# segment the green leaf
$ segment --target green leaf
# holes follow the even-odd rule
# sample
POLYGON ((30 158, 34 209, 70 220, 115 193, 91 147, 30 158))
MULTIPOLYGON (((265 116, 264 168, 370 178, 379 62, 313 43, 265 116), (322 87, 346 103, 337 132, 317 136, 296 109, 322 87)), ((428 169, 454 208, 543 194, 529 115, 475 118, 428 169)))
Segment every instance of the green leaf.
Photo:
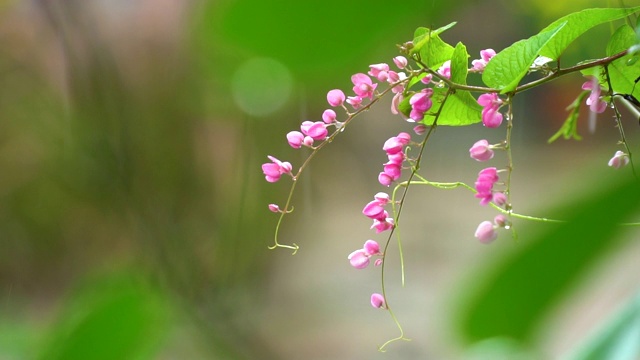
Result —
POLYGON ((130 359, 152 359, 167 328, 165 317, 168 310, 158 295, 142 282, 128 276, 121 276, 95 282, 78 293, 69 303, 69 307, 53 330, 49 343, 40 354, 40 359, 55 360, 73 360, 94 359, 107 360, 130 359))
MULTIPOLYGON (((465 126, 477 123, 481 121, 481 108, 474 97, 468 91, 459 91, 449 96, 441 112, 437 122, 438 126, 465 126)), ((447 90, 440 88, 435 88, 433 96, 434 106, 431 111, 437 110, 438 103, 443 100, 447 90)), ((427 125, 432 125, 435 119, 434 115, 427 113, 422 122, 427 125)))
POLYGON ((568 222, 554 225, 543 234, 534 238, 526 238, 520 231, 518 252, 492 263, 492 268, 472 278, 475 289, 465 291, 465 302, 458 313, 460 332, 467 341, 473 342, 496 337, 508 337, 524 343, 530 341, 546 315, 580 278, 588 268, 602 258, 608 251, 621 244, 621 235, 626 227, 618 225, 626 220, 640 208, 640 187, 635 180, 616 185, 609 181, 592 187, 599 190, 592 192, 587 197, 571 203, 564 215, 568 222))
POLYGON ((554 29, 537 34, 525 40, 521 40, 504 49, 491 59, 487 65, 483 74, 482 78, 485 84, 490 87, 500 89, 502 94, 515 90, 521 79, 526 75, 534 61, 546 45, 567 23, 562 23, 554 29))
POLYGON ((460 42, 458 42, 455 47, 451 58, 451 76, 450 80, 454 82, 454 83, 466 85, 468 70, 468 61, 469 55, 466 49, 466 46, 460 42))
POLYGON ((411 51, 411 54, 418 54, 422 62, 427 66, 435 69, 451 58, 454 48, 450 45, 441 40, 438 34, 456 24, 452 23, 437 30, 432 30, 422 27, 415 30, 413 42, 414 46, 411 51))
POLYGON ((605 359, 612 360, 635 359, 640 358, 640 295, 637 295, 627 306, 626 308, 621 311, 594 337, 585 342, 584 345, 567 358, 571 360, 594 360, 605 359))
MULTIPOLYGON (((608 70, 612 87, 615 93, 630 94, 634 89, 633 94, 636 98, 640 98, 640 86, 635 86, 634 80, 640 76, 640 62, 637 62, 630 66, 627 61, 632 57, 628 55, 613 62, 609 65, 608 70)), ((620 27, 615 31, 610 40, 607 47, 607 55, 610 56, 627 49, 636 43, 637 40, 635 30, 626 24, 620 27)), ((609 87, 606 83, 602 86, 609 87)))
POLYGON ((548 141, 548 143, 551 143, 558 139, 562 135, 564 139, 568 139, 572 138, 576 140, 582 140, 581 136, 577 132, 577 123, 579 115, 580 110, 580 106, 589 93, 590 92, 583 91, 574 101, 573 103, 568 106, 566 110, 571 110, 569 115, 562 126, 548 141))
MULTIPOLYGON (((474 124, 481 121, 481 108, 474 97, 467 91, 462 91, 458 90, 449 97, 444 105, 437 122, 438 125, 452 126, 464 126, 474 124)), ((456 46, 451 57, 451 80, 456 83, 465 85, 468 72, 468 61, 469 55, 464 45, 459 42, 456 46)), ((435 88, 433 97, 434 103, 434 107, 431 112, 427 113, 422 122, 430 126, 435 120, 435 116, 429 114, 436 110, 437 105, 444 99, 447 89, 441 88, 435 88)))
POLYGON ((614 8, 588 9, 567 15, 555 21, 539 32, 542 33, 558 28, 561 24, 565 23, 567 24, 540 50, 539 55, 545 56, 555 60, 557 60, 569 45, 576 39, 584 33, 595 26, 625 17, 634 13, 640 11, 640 7, 632 8, 614 8))

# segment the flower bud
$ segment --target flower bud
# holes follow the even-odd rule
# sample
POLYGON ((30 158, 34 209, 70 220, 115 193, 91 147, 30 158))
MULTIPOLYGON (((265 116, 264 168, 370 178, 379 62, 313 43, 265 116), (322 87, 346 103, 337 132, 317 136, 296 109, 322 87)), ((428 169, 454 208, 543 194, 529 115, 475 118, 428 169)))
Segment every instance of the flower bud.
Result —
POLYGON ((386 308, 385 299, 384 301, 384 296, 378 293, 373 293, 371 296, 371 305, 375 308, 386 308))
POLYGON ((304 139, 304 135, 300 132, 296 131, 290 131, 286 136, 288 142, 291 147, 297 149, 301 148, 304 139))
POLYGON ((487 221, 482 221, 484 222, 480 223, 475 233, 475 237, 481 242, 487 244, 493 242, 497 238, 497 234, 495 230, 494 226, 491 222, 487 221))
POLYGON ((492 149, 491 149, 489 144, 487 140, 483 139, 478 141, 469 149, 470 157, 478 161, 486 161, 494 157, 494 153, 492 149))
POLYGON ((330 124, 336 121, 337 114, 333 110, 329 109, 328 109, 323 112, 322 117, 323 121, 327 124, 330 124))
POLYGON ((334 107, 339 106, 341 106, 345 100, 345 95, 342 90, 337 89, 336 89, 329 91, 327 94, 327 100, 329 104, 330 105, 334 107))

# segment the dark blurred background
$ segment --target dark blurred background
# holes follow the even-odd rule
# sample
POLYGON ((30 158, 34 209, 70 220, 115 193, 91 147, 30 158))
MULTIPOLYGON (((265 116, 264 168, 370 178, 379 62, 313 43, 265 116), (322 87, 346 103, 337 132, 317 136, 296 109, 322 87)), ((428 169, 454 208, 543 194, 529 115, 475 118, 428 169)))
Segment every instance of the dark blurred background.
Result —
MULTIPOLYGON (((413 341, 392 346, 388 355, 378 353, 375 347, 397 333, 388 315, 367 305, 370 292, 379 291, 378 271, 357 272, 349 267, 346 256, 373 235, 360 210, 380 188, 376 178, 385 155, 379 149, 386 138, 412 127, 387 111, 389 100, 361 118, 318 157, 300 183, 294 202, 297 211, 285 219, 280 242, 300 244, 301 250, 293 257, 285 250, 269 251, 277 218, 267 210, 267 203, 284 203, 288 185, 266 183, 259 168, 269 154, 299 166, 307 153, 290 149, 284 135, 305 120, 318 120, 326 105, 325 93, 332 88, 351 89, 350 76, 397 55, 396 45, 411 39, 416 26, 440 27, 456 20, 458 24, 442 37, 452 44, 462 40, 474 60, 485 47, 500 50, 519 39, 529 37, 558 17, 588 7, 638 5, 637 1, 471 1, 326 1, 0 0, 0 343, 0 359, 143 358, 166 359, 297 359, 454 358, 464 351, 447 328, 446 300, 469 263, 490 261, 493 249, 510 246, 479 247, 473 238, 476 225, 494 213, 478 206, 469 192, 413 189, 402 232, 406 242, 407 288, 401 289, 394 269, 389 287, 400 319, 413 341)), ((617 132, 608 118, 599 122, 597 134, 588 134, 584 120, 580 126, 584 141, 545 144, 567 115, 564 109, 579 93, 583 79, 577 75, 516 98, 514 201, 522 212, 535 212, 585 188, 576 180, 605 163, 616 150, 617 132)), ((427 152, 423 173, 432 180, 473 182, 479 166, 468 158, 467 148, 478 138, 503 136, 477 126, 462 129, 439 128, 427 152)), ((571 48, 564 64, 603 56, 608 29, 601 25, 571 48)), ((570 327, 541 342, 546 350, 556 355, 577 341, 570 327)), ((627 283, 608 291, 614 301, 627 283)), ((633 139, 637 126, 628 132, 633 139)))

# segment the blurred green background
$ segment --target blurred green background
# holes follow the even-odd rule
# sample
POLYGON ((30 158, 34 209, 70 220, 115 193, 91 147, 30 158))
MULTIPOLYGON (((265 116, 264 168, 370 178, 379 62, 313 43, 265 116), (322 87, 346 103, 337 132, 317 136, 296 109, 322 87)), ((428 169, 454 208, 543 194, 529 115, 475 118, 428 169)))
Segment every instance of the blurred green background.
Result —
MULTIPOLYGON (((536 32, 560 16, 588 7, 635 5, 639 2, 483 1, 323 1, 31 0, 0 1, 0 272, 0 359, 424 359, 461 358, 468 350, 452 322, 451 295, 467 298, 463 281, 473 270, 519 248, 526 235, 515 243, 505 234, 489 248, 472 239, 476 225, 495 214, 478 206, 470 193, 412 189, 402 233, 406 243, 407 288, 400 288, 396 270, 391 270, 389 290, 398 316, 412 341, 391 346, 387 354, 378 353, 375 347, 397 333, 388 315, 367 305, 370 292, 379 291, 378 272, 352 270, 345 257, 373 234, 360 210, 380 188, 376 178, 385 155, 379 149, 386 138, 412 127, 387 111, 388 102, 364 116, 320 155, 302 180, 294 200, 296 211, 284 224, 280 241, 302 246, 294 258, 286 251, 269 251, 277 218, 266 206, 285 200, 286 184, 267 184, 259 168, 269 154, 299 165, 306 154, 289 149, 284 135, 305 120, 317 120, 326 106, 325 92, 334 88, 350 89, 350 75, 397 55, 396 45, 411 40, 415 27, 459 23, 442 37, 450 43, 464 42, 473 58, 484 48, 501 49, 536 32)), ((514 200, 517 211, 547 215, 543 212, 600 186, 611 173, 599 171, 616 149, 617 132, 609 118, 599 122, 597 134, 588 134, 582 121, 583 142, 545 144, 566 117, 564 109, 579 92, 583 79, 577 76, 528 92, 516 101, 514 200)), ((537 352, 554 357, 576 346, 638 288, 638 266, 631 255, 640 249, 637 245, 618 250, 578 291, 577 296, 557 308, 547 332, 532 341, 537 352)), ((479 126, 462 129, 439 128, 422 168, 432 180, 473 182, 479 167, 468 158, 467 147, 481 137, 501 137, 479 126)), ((571 48, 564 64, 603 56, 610 28, 601 25, 571 48)), ((638 150, 637 124, 627 132, 638 150)), ((523 222, 518 233, 533 229, 523 222)))

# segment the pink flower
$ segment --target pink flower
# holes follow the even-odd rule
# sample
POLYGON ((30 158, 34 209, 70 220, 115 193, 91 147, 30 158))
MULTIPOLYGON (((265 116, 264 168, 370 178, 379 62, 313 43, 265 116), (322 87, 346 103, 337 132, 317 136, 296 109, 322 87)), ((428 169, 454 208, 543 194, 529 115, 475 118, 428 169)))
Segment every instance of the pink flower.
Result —
POLYGON ((304 135, 300 132, 296 131, 291 131, 286 135, 287 139, 288 142, 291 147, 297 149, 301 148, 304 139, 304 135))
POLYGON ((388 187, 393 183, 393 179, 387 174, 383 172, 380 172, 378 178, 379 183, 384 186, 388 187))
POLYGON ((328 132, 326 128, 325 123, 319 121, 315 122, 306 121, 302 123, 301 128, 302 134, 310 137, 314 140, 322 141, 327 138, 328 132))
POLYGON ((411 140, 411 136, 409 133, 405 132, 400 132, 397 136, 397 137, 404 145, 408 145, 409 144, 411 140))
POLYGON ((356 95, 361 98, 367 98, 372 99, 374 94, 374 90, 375 90, 378 84, 373 84, 371 78, 365 74, 357 73, 351 77, 352 82, 354 85, 353 90, 356 95))
POLYGON ((357 109, 361 107, 362 101, 363 100, 361 97, 357 96, 350 96, 349 98, 348 96, 346 102, 350 104, 354 109, 357 109))
MULTIPOLYGON (((393 84, 407 78, 405 73, 403 72, 398 73, 390 70, 388 73, 388 77, 387 81, 389 84, 393 84)), ((392 92, 396 94, 401 93, 404 91, 404 84, 398 84, 392 88, 392 92)))
POLYGON ((499 178, 498 179, 497 171, 495 167, 491 167, 483 169, 479 172, 478 177, 475 183, 475 186, 477 193, 475 197, 481 200, 480 203, 482 205, 486 205, 493 200, 493 187, 499 178))
POLYGON ((377 242, 373 240, 367 240, 364 244, 363 248, 354 251, 347 257, 353 267, 357 269, 363 269, 367 267, 370 262, 370 258, 374 256, 380 256, 384 255, 380 252, 380 248, 377 242))
POLYGON ((337 89, 333 89, 335 90, 330 90, 327 94, 327 100, 328 102, 332 107, 341 106, 345 100, 345 95, 342 90, 337 89))
POLYGON ((423 84, 427 85, 430 84, 433 78, 433 75, 431 74, 427 74, 420 80, 423 84))
POLYGON ((403 163, 406 158, 406 155, 403 153, 405 152, 397 152, 399 153, 392 154, 388 154, 388 158, 390 163, 394 163, 400 165, 403 163))
POLYGON ((586 104, 589 105, 591 111, 595 113, 601 113, 605 111, 607 106, 606 102, 600 99, 601 91, 601 87, 598 82, 596 77, 592 77, 590 81, 585 82, 582 86, 582 90, 591 90, 590 95, 586 101, 586 104))
POLYGON ((394 180, 396 180, 400 178, 401 177, 402 169, 400 165, 392 162, 384 163, 383 172, 386 174, 394 180))
POLYGON ((403 56, 397 56, 393 58, 393 60, 395 64, 399 69, 403 69, 407 66, 408 62, 406 58, 403 56))
POLYGON ((357 269, 363 269, 367 267, 369 265, 370 261, 370 257, 366 252, 364 249, 359 249, 349 254, 348 259, 350 262, 351 266, 352 266, 357 269))
POLYGON ((400 113, 399 106, 403 99, 403 96, 401 91, 396 93, 392 99, 391 108, 391 113, 396 115, 400 113))
POLYGON ((386 216, 388 217, 382 217, 378 219, 374 219, 372 224, 371 229, 376 229, 376 233, 380 233, 391 229, 394 227, 394 222, 393 218, 386 216))
POLYGON ((277 213, 281 212, 281 211, 278 205, 274 204, 269 204, 268 206, 269 210, 275 213, 277 213))
POLYGON ((366 205, 362 211, 363 214, 368 217, 372 219, 376 219, 380 217, 380 216, 384 214, 384 204, 382 204, 377 200, 375 200, 370 202, 366 205))
POLYGON ((376 308, 386 309, 386 305, 385 301, 384 296, 378 293, 373 293, 370 300, 373 307, 376 308))
POLYGON ((334 110, 328 109, 323 112, 322 117, 323 121, 327 124, 330 124, 336 121, 337 115, 334 110))
POLYGON ((402 152, 404 145, 405 145, 402 139, 401 139, 396 136, 397 137, 392 137, 385 141, 383 145, 383 150, 389 155, 395 154, 401 152, 402 152))
POLYGON ((280 178, 282 174, 290 174, 292 170, 292 165, 288 162, 282 162, 276 158, 269 155, 268 158, 273 162, 269 163, 262 164, 262 170, 268 182, 277 182, 280 178))
POLYGON ((389 203, 390 199, 390 196, 386 193, 382 192, 378 192, 378 193, 374 195, 374 199, 381 205, 383 206, 389 203))
POLYGON ((367 240, 363 246, 363 250, 370 256, 381 255, 379 244, 376 241, 372 240, 367 240))
POLYGON ((368 74, 376 78, 380 81, 382 82, 387 81, 388 77, 389 67, 389 65, 385 63, 381 63, 379 64, 374 64, 369 66, 370 70, 368 74))
POLYGON ((630 162, 629 157, 627 154, 621 151, 617 151, 613 157, 609 160, 608 165, 609 166, 618 169, 625 166, 630 162))
POLYGON ((480 53, 481 59, 475 60, 472 61, 472 69, 469 70, 471 71, 480 72, 484 71, 485 68, 488 63, 496 54, 496 52, 492 49, 487 49, 480 51, 480 53))
POLYGON ((410 114, 410 118, 415 121, 419 121, 423 119, 426 112, 430 109, 432 105, 432 101, 430 98, 432 91, 431 89, 425 89, 425 90, 415 94, 411 96, 409 103, 412 107, 410 114))
POLYGON ((448 60, 443 63, 443 64, 438 70, 437 72, 445 78, 450 79, 451 75, 451 62, 452 61, 448 60))
POLYGON ((486 161, 491 159, 494 155, 493 151, 487 140, 483 139, 478 141, 470 148, 469 152, 472 159, 479 161, 486 161))
POLYGON ((487 244, 491 242, 497 238, 497 233, 495 230, 494 225, 489 221, 482 221, 479 225, 475 233, 475 237, 481 242, 487 244))
POLYGON ((500 126, 502 122, 503 118, 502 114, 498 111, 503 102, 499 97, 497 93, 488 93, 480 95, 477 101, 479 105, 483 106, 482 115, 482 121, 485 126, 491 128, 495 128, 500 126))

